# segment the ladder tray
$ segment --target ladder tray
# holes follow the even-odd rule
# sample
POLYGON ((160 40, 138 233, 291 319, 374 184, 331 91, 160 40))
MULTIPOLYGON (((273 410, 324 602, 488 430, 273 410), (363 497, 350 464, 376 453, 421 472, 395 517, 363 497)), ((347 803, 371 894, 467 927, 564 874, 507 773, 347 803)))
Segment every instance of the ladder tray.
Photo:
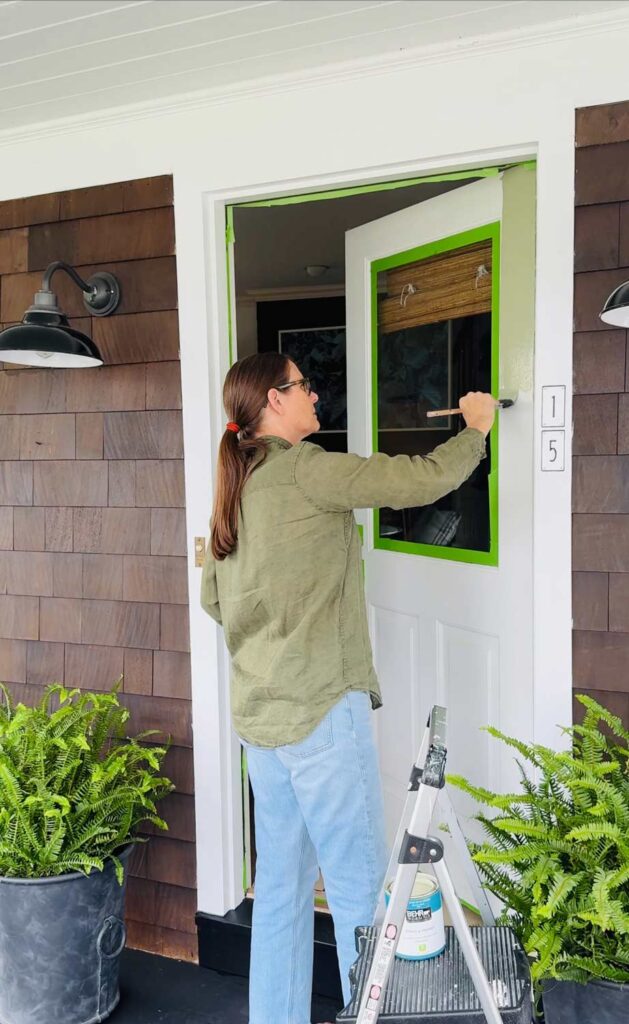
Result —
MULTIPOLYGON (((379 1024, 487 1024, 477 994, 453 928, 446 926, 446 950, 439 956, 424 960, 403 960, 396 958, 390 973, 379 1016, 379 1024)), ((513 932, 505 926, 478 926, 470 929, 500 1012, 504 1024, 530 1024, 532 1017, 531 984, 526 957, 513 932)), ((356 941, 359 957, 350 970, 352 1000, 337 1016, 337 1024, 352 1024, 357 1018, 362 990, 368 977, 379 928, 368 926, 356 928, 356 941)))

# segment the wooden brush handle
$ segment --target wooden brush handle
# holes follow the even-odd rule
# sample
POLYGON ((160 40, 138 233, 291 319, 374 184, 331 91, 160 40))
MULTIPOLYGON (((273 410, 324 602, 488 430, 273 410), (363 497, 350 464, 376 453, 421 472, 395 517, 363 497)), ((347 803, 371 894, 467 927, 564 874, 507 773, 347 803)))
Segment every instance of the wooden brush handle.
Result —
MULTIPOLYGON (((431 410, 426 413, 427 418, 432 418, 460 414, 462 412, 460 408, 452 408, 454 409, 431 410)), ((497 407, 504 408, 508 408, 514 404, 514 399, 504 399, 497 402, 497 407)))
POLYGON ((426 413, 427 418, 439 417, 457 414, 461 414, 461 410, 458 408, 453 409, 431 410, 426 413))

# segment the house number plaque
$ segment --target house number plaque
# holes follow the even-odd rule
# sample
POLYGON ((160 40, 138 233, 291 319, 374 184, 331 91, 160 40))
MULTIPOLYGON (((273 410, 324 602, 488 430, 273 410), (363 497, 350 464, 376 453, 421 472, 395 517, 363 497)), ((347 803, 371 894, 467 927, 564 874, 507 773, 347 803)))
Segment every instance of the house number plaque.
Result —
POLYGON ((541 465, 542 471, 549 472, 561 472, 565 470, 565 430, 566 386, 542 386, 542 428, 541 465))

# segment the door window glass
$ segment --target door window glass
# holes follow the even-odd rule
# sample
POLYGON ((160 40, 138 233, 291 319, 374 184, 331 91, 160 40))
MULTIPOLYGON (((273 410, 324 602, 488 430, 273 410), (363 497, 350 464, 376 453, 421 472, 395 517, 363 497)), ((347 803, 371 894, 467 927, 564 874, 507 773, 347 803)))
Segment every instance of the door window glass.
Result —
MULTIPOLYGON (((457 408, 459 397, 470 391, 497 392, 497 280, 497 224, 372 264, 374 324, 374 450, 391 455, 425 455, 466 428, 462 416, 454 414, 434 418, 427 415, 429 411, 457 408)), ((462 486, 431 505, 396 510, 383 508, 376 513, 375 546, 455 559, 497 564, 497 492, 491 447, 498 443, 495 429, 487 442, 487 457, 462 486)))

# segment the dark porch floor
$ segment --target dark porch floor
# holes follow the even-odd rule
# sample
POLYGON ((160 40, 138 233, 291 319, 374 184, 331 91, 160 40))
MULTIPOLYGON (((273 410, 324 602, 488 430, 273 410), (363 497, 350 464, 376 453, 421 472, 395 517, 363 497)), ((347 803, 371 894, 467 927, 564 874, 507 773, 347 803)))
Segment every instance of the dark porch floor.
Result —
MULTIPOLYGON (((109 1019, 112 1024, 248 1024, 248 982, 244 978, 223 974, 192 964, 132 950, 125 950, 121 958, 120 983, 121 994, 120 1003, 109 1019)), ((313 1002, 311 1022, 333 1021, 339 1008, 333 1001, 317 997, 313 1002)))

